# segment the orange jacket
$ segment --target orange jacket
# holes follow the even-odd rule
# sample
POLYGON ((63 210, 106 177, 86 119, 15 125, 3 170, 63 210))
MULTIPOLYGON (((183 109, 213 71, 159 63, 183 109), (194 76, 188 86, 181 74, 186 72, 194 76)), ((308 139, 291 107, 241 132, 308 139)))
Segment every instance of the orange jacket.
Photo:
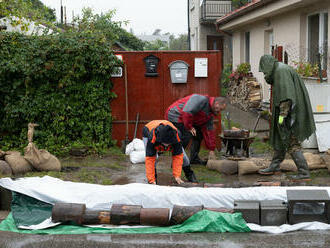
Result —
POLYGON ((180 177, 182 169, 183 159, 182 145, 176 127, 170 122, 166 120, 155 120, 146 124, 143 130, 143 136, 148 138, 146 149, 146 157, 145 161, 146 171, 147 178, 149 183, 155 182, 155 169, 156 155, 158 151, 172 151, 172 173, 174 177, 180 177), (155 130, 161 125, 168 125, 176 131, 176 143, 170 144, 169 146, 165 147, 162 143, 158 142, 155 134, 155 130))

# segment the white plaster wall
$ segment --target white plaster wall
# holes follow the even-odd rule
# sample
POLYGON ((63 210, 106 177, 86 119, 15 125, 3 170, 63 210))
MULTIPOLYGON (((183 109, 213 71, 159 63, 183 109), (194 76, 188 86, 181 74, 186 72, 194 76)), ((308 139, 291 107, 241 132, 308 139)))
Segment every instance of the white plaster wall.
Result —
POLYGON ((199 35, 198 33, 199 31, 199 12, 200 14, 199 8, 200 10, 199 0, 189 0, 190 2, 189 11, 190 17, 189 15, 190 31, 190 36, 194 36, 194 40, 190 38, 191 42, 191 47, 192 49, 190 50, 198 50, 198 43, 197 43, 199 35), (192 3, 194 3, 194 7, 192 9, 192 3), (193 43, 194 41, 194 44, 192 44, 193 43))
POLYGON ((200 27, 199 34, 200 40, 199 38, 200 43, 199 46, 199 50, 207 50, 207 36, 220 36, 219 32, 216 31, 215 25, 201 25, 200 27))
POLYGON ((233 32, 232 38, 233 56, 233 69, 236 69, 237 65, 239 65, 241 63, 241 59, 240 56, 241 50, 240 31, 235 31, 237 32, 233 32))
POLYGON ((259 62, 260 58, 265 52, 265 46, 268 42, 265 42, 265 32, 272 30, 274 38, 274 45, 283 46, 283 50, 288 52, 289 56, 289 64, 292 65, 292 61, 299 61, 301 57, 305 56, 304 52, 302 52, 306 47, 306 22, 305 20, 307 17, 306 13, 307 9, 300 9, 282 14, 275 17, 265 19, 240 28, 239 30, 235 30, 233 34, 233 68, 235 69, 238 64, 245 62, 244 49, 244 32, 250 32, 250 57, 251 71, 257 79, 262 85, 263 91, 263 99, 268 100, 270 96, 269 85, 265 82, 263 73, 259 73, 259 62))

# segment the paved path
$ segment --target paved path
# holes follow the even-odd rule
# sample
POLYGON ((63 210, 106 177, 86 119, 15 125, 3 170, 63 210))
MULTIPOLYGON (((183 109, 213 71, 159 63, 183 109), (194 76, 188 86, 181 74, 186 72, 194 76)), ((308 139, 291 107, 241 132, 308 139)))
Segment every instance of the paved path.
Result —
MULTIPOLYGON (((232 122, 241 124, 241 128, 242 128, 250 130, 253 130, 257 119, 258 115, 257 113, 249 112, 244 111, 230 104, 229 104, 226 109, 222 114, 227 114, 225 113, 229 111, 232 122)), ((257 126, 256 130, 265 130, 269 129, 269 123, 267 120, 260 118, 259 122, 257 126)))
POLYGON ((110 248, 136 247, 140 248, 149 247, 154 247, 165 248, 171 247, 190 248, 195 247, 206 248, 211 248, 215 247, 220 248, 322 248, 330 247, 330 231, 301 231, 275 235, 256 233, 202 233, 162 235, 151 234, 139 235, 92 234, 84 235, 42 235, 20 234, 9 232, 0 232, 0 248, 42 248, 46 247, 57 248, 110 248))

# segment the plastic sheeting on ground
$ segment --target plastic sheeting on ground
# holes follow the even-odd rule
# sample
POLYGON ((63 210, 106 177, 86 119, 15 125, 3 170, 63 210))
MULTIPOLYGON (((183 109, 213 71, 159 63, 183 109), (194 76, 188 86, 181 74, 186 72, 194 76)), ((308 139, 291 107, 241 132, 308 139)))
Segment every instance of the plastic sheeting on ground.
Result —
POLYGON ((52 228, 42 229, 32 228, 32 230, 22 230, 22 226, 33 226, 51 217, 52 211, 52 205, 38 200, 23 194, 15 192, 13 192, 12 211, 11 213, 4 222, 0 224, 0 230, 5 231, 10 231, 27 233, 54 234, 70 234, 93 233, 137 233, 141 234, 146 233, 180 233, 203 232, 249 232, 250 230, 247 226, 245 221, 240 213, 231 214, 214 212, 205 210, 199 212, 180 225, 165 227, 145 227, 137 226, 140 228, 110 228, 111 225, 103 225, 104 229, 100 231, 100 225, 87 227, 83 226, 78 226, 73 223, 66 225, 59 225, 52 228))
MULTIPOLYGON (((168 208, 172 209, 173 205, 195 206, 200 205, 211 208, 233 208, 234 200, 287 200, 286 189, 324 189, 330 192, 330 187, 302 186, 304 187, 260 187, 238 188, 188 188, 140 184, 115 185, 107 186, 92 184, 69 182, 47 176, 41 178, 37 177, 25 178, 14 180, 7 178, 0 179, 0 186, 18 192, 47 203, 53 204, 57 202, 78 203, 86 204, 87 209, 104 210, 110 210, 111 204, 141 205, 146 208, 168 208)), ((279 227, 269 227, 252 224, 248 224, 249 228, 253 231, 275 233, 279 233, 304 229, 305 230, 330 229, 330 225, 322 223, 314 222, 306 224, 302 223, 294 225, 283 225, 279 227)), ((50 227, 52 224, 49 219, 44 221, 41 225, 32 227, 35 229, 50 227)))
POLYGON ((104 234, 108 233, 115 234, 159 234, 182 233, 207 232, 250 232, 250 231, 240 213, 231 214, 214 212, 206 210, 202 210, 194 215, 181 224, 167 227, 155 227, 133 228, 107 228, 86 226, 70 225, 59 225, 52 228, 33 230, 23 230, 16 227, 12 214, 9 215, 0 225, 0 230, 24 233, 37 234, 84 234, 95 233, 104 234))

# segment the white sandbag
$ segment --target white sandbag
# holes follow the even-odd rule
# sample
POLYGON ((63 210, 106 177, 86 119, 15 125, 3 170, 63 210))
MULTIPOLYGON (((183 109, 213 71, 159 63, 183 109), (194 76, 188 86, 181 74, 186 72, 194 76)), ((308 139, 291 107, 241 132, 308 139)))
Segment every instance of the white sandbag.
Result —
POLYGON ((140 163, 144 163, 145 161, 145 152, 144 150, 142 151, 132 151, 129 156, 130 156, 130 159, 131 163, 135 164, 140 163))
POLYGON ((126 147, 125 153, 126 155, 130 155, 131 152, 136 151, 145 151, 145 149, 143 141, 140 139, 136 139, 138 138, 134 139, 133 140, 133 141, 129 143, 126 147))

